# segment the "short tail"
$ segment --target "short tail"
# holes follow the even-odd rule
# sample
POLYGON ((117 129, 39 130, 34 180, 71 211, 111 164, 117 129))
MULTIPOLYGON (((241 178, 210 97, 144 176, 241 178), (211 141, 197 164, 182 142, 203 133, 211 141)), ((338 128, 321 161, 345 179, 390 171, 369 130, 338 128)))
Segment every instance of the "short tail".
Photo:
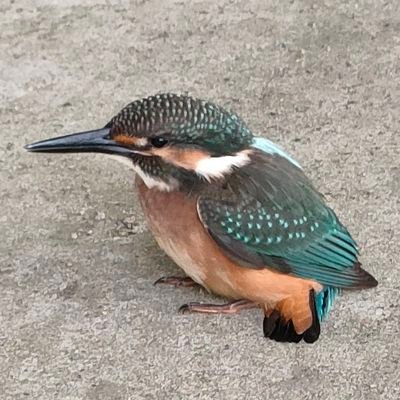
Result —
POLYGON ((316 314, 320 322, 326 319, 332 307, 334 299, 341 293, 341 289, 336 288, 332 287, 324 287, 315 297, 315 304, 316 314))
POLYGON ((297 343, 303 340, 308 343, 313 343, 319 338, 320 332, 320 322, 325 319, 329 312, 336 296, 340 293, 340 289, 326 286, 323 290, 316 294, 312 288, 307 296, 302 295, 288 298, 277 304, 274 310, 267 315, 267 312, 264 319, 263 328, 265 337, 281 342, 293 342, 297 343))

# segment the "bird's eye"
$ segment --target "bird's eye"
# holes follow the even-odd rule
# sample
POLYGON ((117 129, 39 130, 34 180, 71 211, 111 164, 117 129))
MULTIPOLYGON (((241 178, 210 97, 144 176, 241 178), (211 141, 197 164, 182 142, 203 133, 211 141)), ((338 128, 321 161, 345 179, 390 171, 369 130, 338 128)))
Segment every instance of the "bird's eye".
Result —
POLYGON ((168 145, 168 140, 162 137, 155 137, 151 139, 151 143, 154 147, 159 148, 164 147, 167 143, 168 145))

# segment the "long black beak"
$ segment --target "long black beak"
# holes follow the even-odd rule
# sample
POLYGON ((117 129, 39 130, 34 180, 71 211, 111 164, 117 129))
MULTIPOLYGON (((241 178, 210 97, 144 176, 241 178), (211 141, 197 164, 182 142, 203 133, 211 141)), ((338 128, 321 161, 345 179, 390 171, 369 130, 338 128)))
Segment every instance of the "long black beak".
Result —
POLYGON ((110 138, 110 128, 103 128, 100 129, 63 136, 40 141, 25 146, 25 149, 31 152, 62 153, 66 153, 70 152, 74 153, 85 152, 91 152, 122 155, 127 156, 136 153, 134 149, 126 147, 110 138))

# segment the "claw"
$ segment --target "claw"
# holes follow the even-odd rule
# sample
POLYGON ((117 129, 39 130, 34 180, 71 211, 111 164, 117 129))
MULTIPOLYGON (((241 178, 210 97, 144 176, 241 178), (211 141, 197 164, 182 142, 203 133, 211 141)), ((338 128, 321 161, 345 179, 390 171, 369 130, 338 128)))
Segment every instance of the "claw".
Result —
POLYGON ((241 310, 255 308, 260 306, 258 304, 251 301, 242 299, 224 304, 206 304, 193 302, 182 305, 179 309, 178 312, 183 314, 187 312, 207 313, 214 314, 234 314, 240 312, 241 310))
POLYGON ((197 283, 193 281, 190 277, 183 277, 172 276, 168 277, 162 277, 156 281, 155 281, 153 285, 163 284, 170 285, 174 286, 175 288, 182 287, 192 287, 197 285, 197 283))
POLYGON ((189 304, 183 304, 180 308, 179 306, 178 313, 185 314, 186 312, 190 312, 190 308, 189 304))

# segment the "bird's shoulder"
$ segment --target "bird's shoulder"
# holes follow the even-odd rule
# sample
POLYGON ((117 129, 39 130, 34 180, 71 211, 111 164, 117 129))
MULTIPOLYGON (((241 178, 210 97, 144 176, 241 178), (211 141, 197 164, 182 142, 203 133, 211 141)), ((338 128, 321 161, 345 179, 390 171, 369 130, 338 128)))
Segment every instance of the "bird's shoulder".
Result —
POLYGON ((272 267, 280 271, 309 279, 315 279, 325 285, 341 287, 361 287, 375 284, 372 278, 359 267, 357 245, 350 234, 305 174, 301 168, 284 155, 276 152, 267 152, 256 149, 251 155, 251 162, 245 166, 238 169, 222 183, 211 185, 199 197, 197 203, 198 214, 203 224, 213 238, 227 254, 244 265, 254 268, 272 267))

